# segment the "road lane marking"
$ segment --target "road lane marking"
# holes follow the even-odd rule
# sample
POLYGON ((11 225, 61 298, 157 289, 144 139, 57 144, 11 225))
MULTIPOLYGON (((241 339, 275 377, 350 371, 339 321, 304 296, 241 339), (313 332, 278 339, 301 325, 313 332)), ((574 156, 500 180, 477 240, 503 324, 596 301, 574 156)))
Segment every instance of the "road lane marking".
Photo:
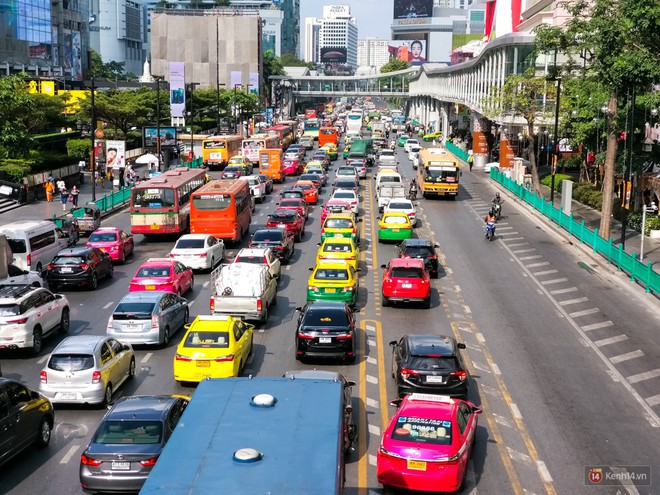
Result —
POLYGON ((532 275, 537 276, 549 275, 550 274, 558 273, 558 270, 556 269, 550 269, 552 270, 547 270, 535 272, 532 272, 532 275))
POLYGON ((103 305, 103 309, 107 309, 115 303, 112 301, 111 301, 109 302, 104 306, 103 305))
MULTIPOLYGON (((373 455, 374 454, 369 454, 368 459, 369 464, 375 467, 376 465, 377 467, 377 456, 373 455)), ((379 493, 372 490, 369 490, 369 495, 370 495, 374 494, 379 493)))
POLYGON ((640 350, 633 351, 609 358, 613 364, 618 364, 629 360, 638 358, 644 356, 644 353, 640 350))
POLYGON ((597 308, 592 308, 584 310, 569 313, 569 316, 572 318, 590 315, 593 314, 600 313, 600 310, 597 308))
POLYGON ((505 426, 509 428, 514 428, 513 424, 509 419, 505 417, 495 413, 491 413, 497 423, 503 426, 505 426))
POLYGON ((507 232, 499 233, 499 229, 498 228, 497 235, 498 236, 506 236, 517 235, 520 233, 516 232, 507 232))
POLYGON ((629 376, 625 379, 631 384, 640 382, 646 380, 655 378, 660 377, 660 368, 653 370, 629 376))
POLYGON ((519 247, 527 245, 529 245, 529 242, 519 242, 515 243, 508 243, 507 246, 512 247, 519 247))
POLYGON ((546 266, 550 265, 550 262, 540 262, 538 263, 537 263, 526 265, 527 268, 535 268, 539 267, 546 266))
POLYGON ((576 298, 562 301, 558 301, 558 302, 561 306, 565 306, 580 303, 589 301, 587 297, 579 297, 581 298, 576 298))
POLYGON ((617 343, 628 340, 628 338, 625 334, 621 334, 613 337, 607 338, 602 339, 594 341, 594 343, 597 347, 601 347, 612 344, 617 343))
POLYGON ((574 287, 570 288, 553 290, 549 292, 551 295, 566 294, 564 293, 576 292, 578 291, 577 287, 574 287))
POLYGON ((366 402, 367 406, 371 407, 375 409, 378 409, 379 405, 379 401, 374 399, 368 398, 367 397, 366 402))
POLYGON ((501 371, 496 363, 491 363, 491 365, 492 369, 495 374, 500 375, 502 374, 501 371))
POLYGON ((559 279, 555 279, 543 281, 541 281, 542 286, 543 285, 549 285, 566 282, 569 280, 566 278, 557 278, 559 279))
POLYGON ((655 406, 659 404, 660 404, 660 394, 654 396, 652 396, 645 399, 650 406, 655 406))
POLYGON ((377 425, 371 424, 369 424, 368 427, 368 431, 373 435, 380 436, 381 429, 377 425))
POLYGON ((76 452, 80 447, 80 445, 72 445, 65 454, 60 461, 60 464, 67 464, 72 458, 76 452))
POLYGON ((522 420, 522 415, 516 403, 510 403, 509 406, 511 410, 512 414, 513 417, 518 420, 522 420))
POLYGON ((507 446, 506 448, 509 456, 515 462, 524 462, 528 464, 531 464, 531 457, 528 455, 511 448, 511 447, 507 446))
POLYGON ((549 472, 549 471, 545 463, 541 460, 537 460, 537 467, 542 477, 546 483, 552 483, 553 479, 549 472))
POLYGON ((378 378, 374 376, 370 375, 368 375, 366 376, 366 380, 368 383, 377 384, 378 382, 378 378))
POLYGON ((580 327, 583 331, 587 332, 593 330, 614 326, 613 322, 608 320, 603 322, 587 325, 580 327))
POLYGON ((529 248, 527 249, 522 249, 512 250, 513 254, 521 254, 525 253, 532 252, 536 251, 536 248, 529 248))
POLYGON ((205 289, 210 285, 210 281, 207 281, 203 283, 203 288, 205 289))
POLYGON ((540 255, 534 255, 530 256, 520 257, 519 260, 524 261, 529 260, 542 258, 542 256, 540 255))
MULTIPOLYGON (((367 443, 367 436, 358 434, 357 447, 357 455, 359 456, 358 467, 358 491, 360 495, 364 495, 367 487, 367 467, 366 463, 367 443)), ((358 395, 360 404, 367 404, 366 389, 366 360, 359 358, 358 370, 359 368, 358 379, 358 395)), ((367 419, 367 411, 365 407, 360 407, 358 418, 358 431, 366 431, 367 419)), ((362 331, 359 341, 359 356, 366 356, 366 339, 363 337, 365 332, 364 327, 365 323, 363 319, 358 326, 362 331)))
POLYGON ((140 362, 142 364, 143 364, 147 363, 152 356, 153 356, 153 352, 148 352, 142 359, 140 362))
POLYGON ((37 361, 38 364, 42 364, 46 362, 50 356, 47 354, 42 357, 42 358, 37 361))
POLYGON ((378 360, 370 356, 368 356, 367 359, 367 363, 374 365, 377 365, 378 360))

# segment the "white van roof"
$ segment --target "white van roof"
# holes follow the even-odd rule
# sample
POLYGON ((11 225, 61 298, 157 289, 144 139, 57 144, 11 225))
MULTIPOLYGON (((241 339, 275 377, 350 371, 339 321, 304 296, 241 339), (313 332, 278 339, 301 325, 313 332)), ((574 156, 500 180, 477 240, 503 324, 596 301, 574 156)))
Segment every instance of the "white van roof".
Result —
POLYGON ((12 233, 21 232, 27 233, 28 235, 36 231, 53 229, 57 227, 53 222, 46 220, 21 220, 0 226, 0 233, 4 233, 10 237, 12 233))

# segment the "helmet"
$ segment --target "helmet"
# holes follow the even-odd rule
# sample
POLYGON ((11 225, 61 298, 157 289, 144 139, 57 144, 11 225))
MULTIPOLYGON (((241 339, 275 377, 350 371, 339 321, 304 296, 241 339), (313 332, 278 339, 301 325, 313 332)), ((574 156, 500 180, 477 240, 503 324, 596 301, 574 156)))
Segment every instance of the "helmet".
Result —
POLYGON ((497 192, 496 191, 495 198, 500 199, 500 194, 501 193, 497 192))

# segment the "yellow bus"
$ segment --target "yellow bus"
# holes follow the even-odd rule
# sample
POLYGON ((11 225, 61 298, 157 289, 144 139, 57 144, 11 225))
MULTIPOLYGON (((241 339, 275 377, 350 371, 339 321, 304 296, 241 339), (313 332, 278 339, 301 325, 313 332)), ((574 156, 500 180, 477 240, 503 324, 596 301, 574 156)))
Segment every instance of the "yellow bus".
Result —
POLYGON ((459 163, 457 159, 445 149, 441 148, 423 148, 419 153, 419 165, 417 171, 417 177, 418 187, 424 198, 432 196, 448 196, 454 199, 458 193, 460 176, 459 163))
POLYGON ((241 153, 242 149, 242 144, 243 138, 239 135, 226 135, 222 136, 215 136, 202 140, 202 154, 204 165, 210 168, 224 168, 232 157, 241 153))

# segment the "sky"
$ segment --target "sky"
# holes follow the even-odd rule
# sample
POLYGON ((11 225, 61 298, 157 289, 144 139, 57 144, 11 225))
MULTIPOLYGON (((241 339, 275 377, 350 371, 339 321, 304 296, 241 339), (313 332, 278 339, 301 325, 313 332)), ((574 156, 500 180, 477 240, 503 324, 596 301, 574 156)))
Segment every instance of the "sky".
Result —
MULTIPOLYGON (((321 18, 323 15, 323 5, 350 5, 351 14, 356 20, 359 38, 373 37, 385 39, 391 39, 390 27, 392 23, 393 15, 393 0, 339 0, 334 2, 330 1, 308 0, 300 0, 301 20, 301 30, 304 31, 304 19, 307 17, 314 17, 321 18)), ((301 38, 301 46, 303 46, 303 41, 301 38)))

